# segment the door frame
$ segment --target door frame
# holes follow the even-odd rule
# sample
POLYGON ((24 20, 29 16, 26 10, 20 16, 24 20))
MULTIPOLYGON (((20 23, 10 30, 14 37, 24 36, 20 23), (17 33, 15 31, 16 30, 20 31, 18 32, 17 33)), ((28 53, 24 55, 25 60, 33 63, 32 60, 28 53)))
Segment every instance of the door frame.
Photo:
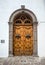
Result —
POLYGON ((37 18, 33 12, 25 8, 20 8, 22 9, 19 9, 13 12, 10 17, 9 20, 8 25, 9 23, 9 56, 13 56, 13 23, 14 17, 18 14, 23 11, 30 15, 32 17, 33 21, 33 56, 38 56, 38 50, 37 37, 37 27, 38 21, 37 23, 37 18))

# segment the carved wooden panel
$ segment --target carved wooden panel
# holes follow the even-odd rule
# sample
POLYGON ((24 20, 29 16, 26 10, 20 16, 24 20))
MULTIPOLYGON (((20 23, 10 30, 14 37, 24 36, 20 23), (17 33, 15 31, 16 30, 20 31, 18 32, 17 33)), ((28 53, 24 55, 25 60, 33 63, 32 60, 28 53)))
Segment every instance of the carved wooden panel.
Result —
POLYGON ((32 26, 25 26, 21 25, 23 26, 19 25, 21 26, 13 26, 13 54, 16 55, 32 55, 33 53, 33 30, 32 26))

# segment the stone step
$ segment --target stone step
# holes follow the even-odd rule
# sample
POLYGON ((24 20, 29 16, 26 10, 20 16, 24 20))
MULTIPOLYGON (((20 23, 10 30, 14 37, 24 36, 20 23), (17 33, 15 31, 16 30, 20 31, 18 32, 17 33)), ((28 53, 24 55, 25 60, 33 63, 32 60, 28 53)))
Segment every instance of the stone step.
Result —
MULTIPOLYGON (((0 60, 1 62, 3 63, 2 65, 45 65, 45 58, 40 58, 40 57, 32 57, 32 56, 15 56, 15 57, 8 57, 8 58, 2 59, 2 62, 1 59, 0 60)), ((1 64, 0 65, 1 65, 1 64)))

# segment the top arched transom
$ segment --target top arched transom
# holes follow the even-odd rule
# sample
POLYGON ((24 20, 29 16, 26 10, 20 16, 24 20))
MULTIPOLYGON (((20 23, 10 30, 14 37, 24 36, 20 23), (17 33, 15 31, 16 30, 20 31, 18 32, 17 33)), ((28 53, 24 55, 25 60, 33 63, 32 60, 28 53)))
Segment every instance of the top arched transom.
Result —
POLYGON ((19 13, 14 17, 13 21, 15 26, 16 25, 21 25, 19 24, 23 25, 27 25, 32 24, 33 20, 31 16, 27 13, 26 13, 23 11, 19 13))
POLYGON ((24 21, 24 23, 27 23, 27 22, 30 23, 32 21, 32 24, 33 22, 37 22, 37 19, 34 13, 31 11, 27 9, 19 9, 15 11, 11 15, 9 20, 9 22, 13 22, 16 21, 16 23, 19 21, 19 23, 22 23, 22 19, 24 21), (17 21, 16 20, 17 20, 17 21), (21 20, 21 21, 20 20, 21 20))

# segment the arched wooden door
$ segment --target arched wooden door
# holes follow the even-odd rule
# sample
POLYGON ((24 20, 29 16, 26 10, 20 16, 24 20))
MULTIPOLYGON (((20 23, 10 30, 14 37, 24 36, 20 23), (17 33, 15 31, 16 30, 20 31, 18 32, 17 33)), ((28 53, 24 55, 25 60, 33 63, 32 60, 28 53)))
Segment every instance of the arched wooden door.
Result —
POLYGON ((15 22, 13 24, 13 53, 16 57, 17 54, 17 56, 26 55, 32 55, 33 53, 33 29, 32 20, 31 20, 24 16, 24 13, 22 17, 22 15, 20 15, 20 18, 15 20, 15 22))

